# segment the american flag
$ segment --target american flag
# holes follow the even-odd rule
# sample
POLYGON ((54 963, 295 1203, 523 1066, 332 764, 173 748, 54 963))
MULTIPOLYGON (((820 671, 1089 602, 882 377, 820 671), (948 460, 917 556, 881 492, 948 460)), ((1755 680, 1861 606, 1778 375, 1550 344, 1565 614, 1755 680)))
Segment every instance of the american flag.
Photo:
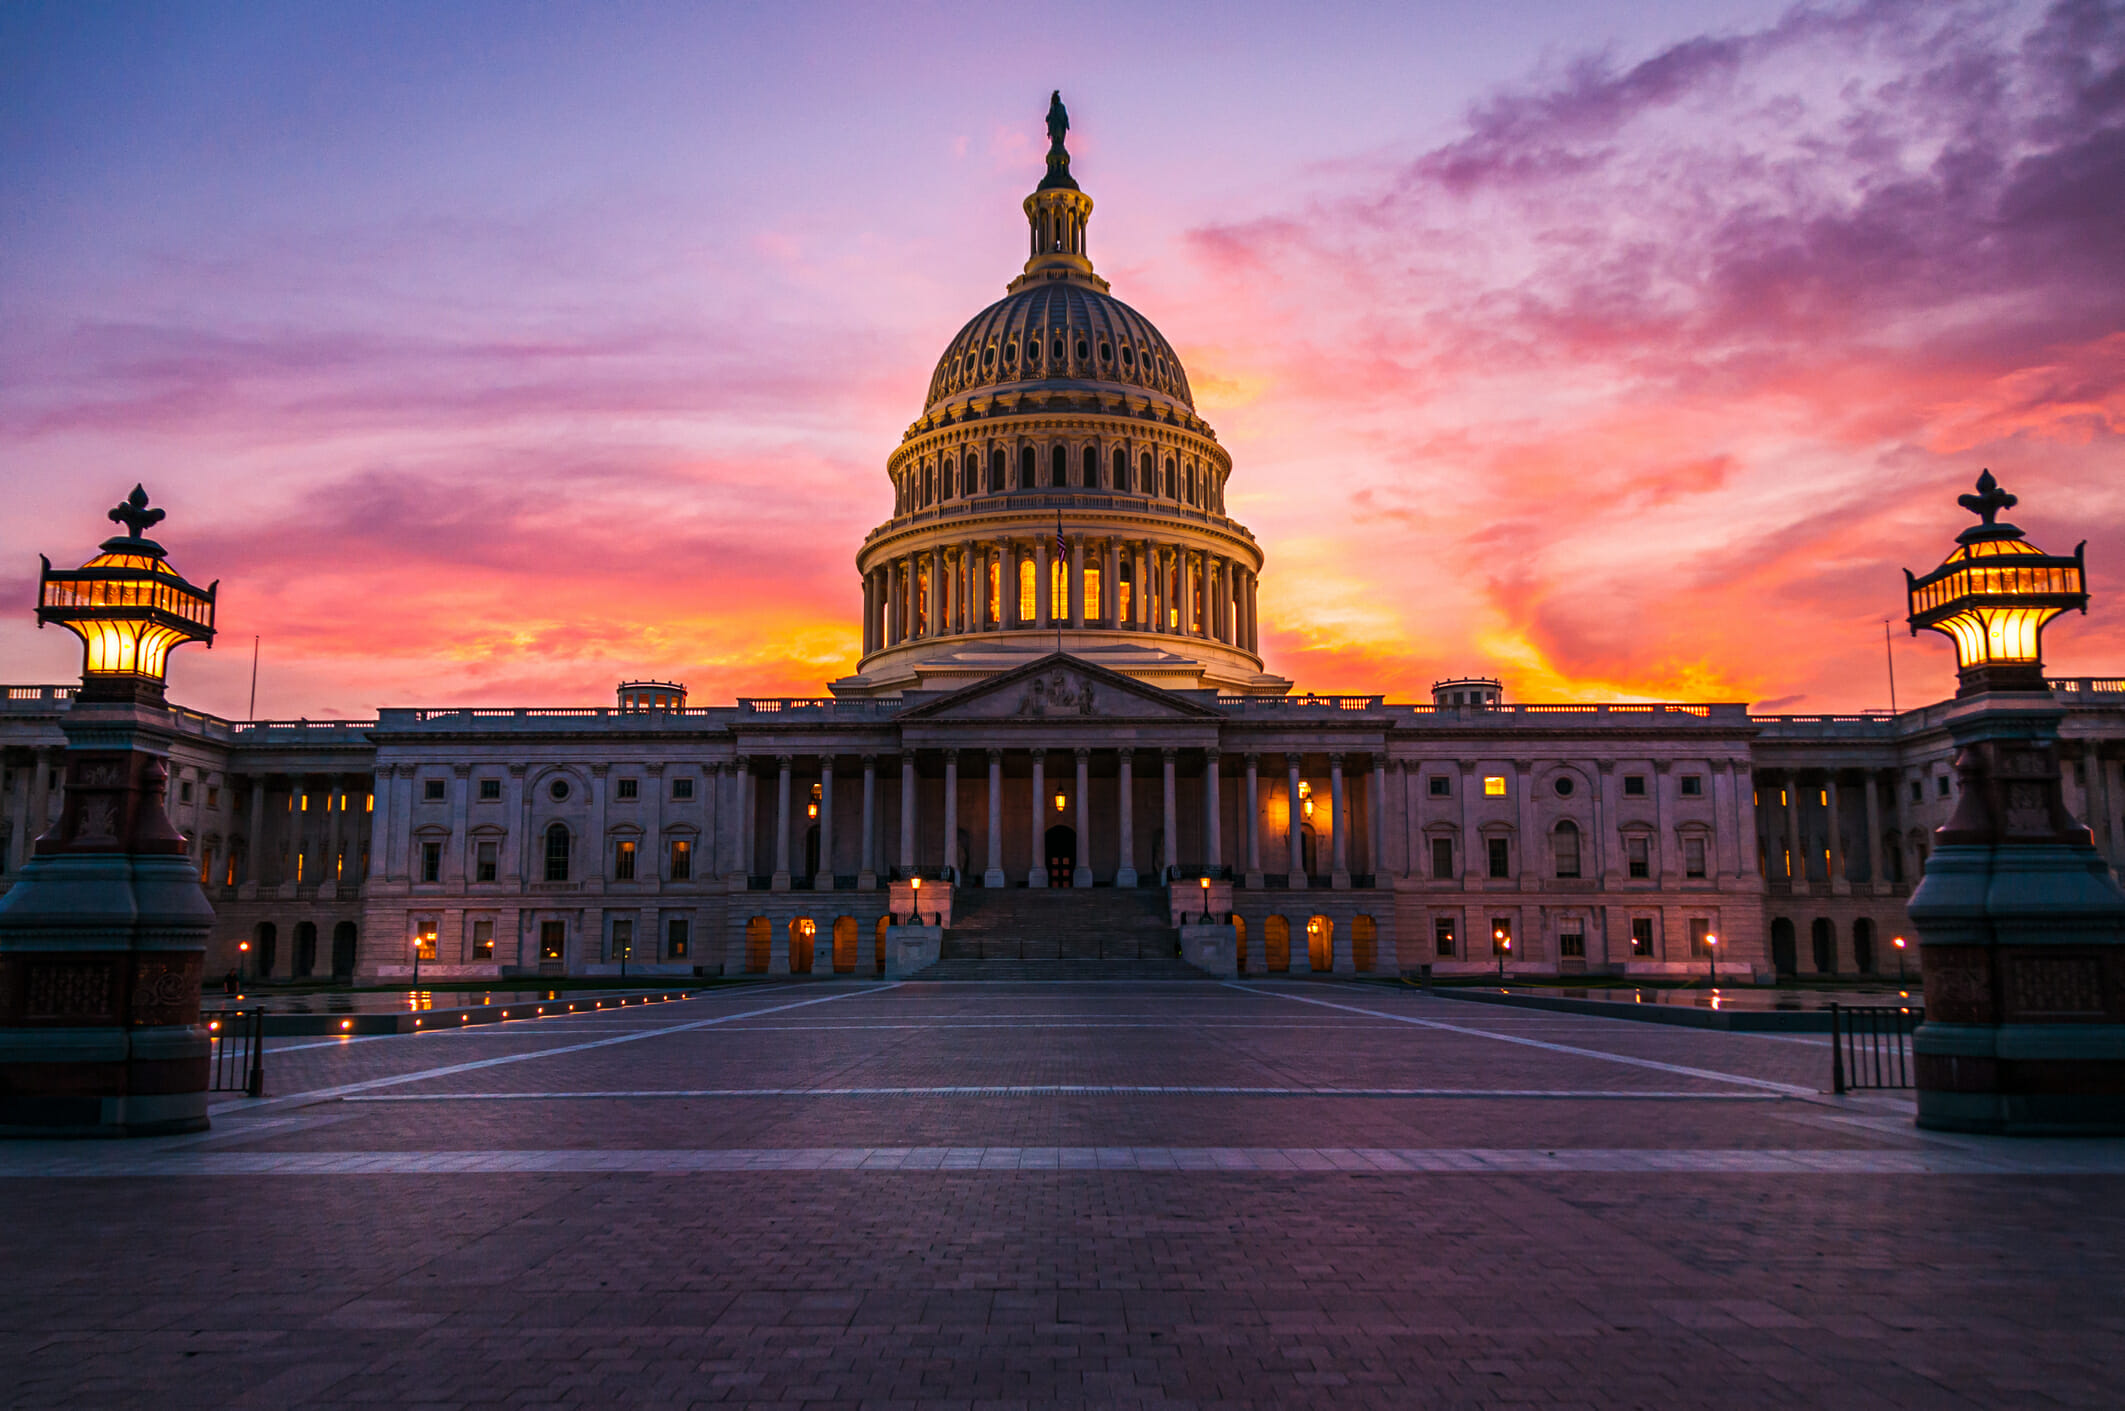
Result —
POLYGON ((1054 544, 1054 550, 1058 561, 1067 561, 1069 554, 1069 546, 1063 531, 1061 515, 1058 515, 1058 521, 1054 544))

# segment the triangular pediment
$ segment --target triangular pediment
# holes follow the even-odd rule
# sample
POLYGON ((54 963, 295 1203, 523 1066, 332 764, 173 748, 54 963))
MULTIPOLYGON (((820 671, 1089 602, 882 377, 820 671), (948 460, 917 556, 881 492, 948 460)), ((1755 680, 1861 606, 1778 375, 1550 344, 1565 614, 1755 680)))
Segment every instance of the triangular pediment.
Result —
POLYGON ((1050 653, 1045 657, 907 709, 898 716, 903 721, 1092 718, 1174 720, 1222 719, 1220 711, 1065 653, 1050 653))

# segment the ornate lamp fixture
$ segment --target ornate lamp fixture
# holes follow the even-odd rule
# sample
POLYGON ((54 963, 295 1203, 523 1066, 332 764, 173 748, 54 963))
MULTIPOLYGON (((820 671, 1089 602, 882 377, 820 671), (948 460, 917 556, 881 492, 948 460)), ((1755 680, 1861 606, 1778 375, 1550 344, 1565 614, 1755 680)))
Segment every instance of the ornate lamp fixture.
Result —
POLYGON ((164 548, 141 533, 166 517, 164 509, 148 507, 146 491, 137 484, 129 498, 108 512, 110 520, 125 525, 129 532, 103 541, 98 554, 77 570, 54 570, 48 557, 43 557, 37 624, 57 623, 83 638, 84 661, 80 701, 161 701, 170 649, 187 641, 212 642, 218 580, 203 590, 183 579, 167 561, 164 548))
POLYGON ((1913 636, 1922 628, 1940 632, 1954 641, 1959 671, 1959 696, 1994 690, 2043 690, 2041 636, 2045 623, 2067 609, 2087 609, 2082 541, 2071 556, 2048 555, 2029 543, 2016 525, 1994 522, 1997 514, 2018 504, 2017 497, 2002 490, 1988 468, 1977 481, 1977 493, 1960 496, 1959 505, 1980 516, 1982 522, 1963 531, 1943 564, 1920 579, 1906 570, 1909 622, 1913 636))

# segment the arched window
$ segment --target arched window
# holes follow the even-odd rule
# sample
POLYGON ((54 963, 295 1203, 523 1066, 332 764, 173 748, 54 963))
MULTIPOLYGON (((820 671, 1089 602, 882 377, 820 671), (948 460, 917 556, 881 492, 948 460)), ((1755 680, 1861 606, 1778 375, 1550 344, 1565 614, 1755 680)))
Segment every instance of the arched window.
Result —
POLYGON ((1035 487, 1037 466, 1034 448, 1029 445, 1021 449, 1019 489, 1035 487))
POLYGON ((1875 972, 1876 962, 1874 943, 1874 923, 1870 918, 1860 917, 1852 922, 1852 938, 1855 969, 1864 975, 1875 972))
POLYGON ((1155 461, 1153 453, 1147 450, 1141 454, 1139 469, 1140 481, 1139 492, 1146 495, 1154 493, 1155 461))
POLYGON ((1170 499, 1176 497, 1176 464, 1172 457, 1168 457, 1165 462, 1163 492, 1164 496, 1170 499))
POLYGON ((1191 504, 1195 503, 1195 469, 1192 462, 1183 468, 1182 477, 1182 497, 1185 502, 1191 504))
POLYGON ((1068 485, 1067 449, 1062 445, 1058 443, 1051 448, 1051 485, 1059 487, 1068 485))
POLYGON ((991 458, 989 483, 987 488, 991 492, 999 492, 1004 489, 1007 469, 1007 461, 1006 452, 1000 447, 993 451, 991 458))
POLYGON ((571 839, 569 830, 564 824, 557 822, 546 829, 544 879, 549 882, 566 882, 569 876, 570 849, 571 839))
POLYGON ((1118 491, 1126 491, 1129 487, 1129 472, 1127 451, 1117 447, 1112 454, 1112 487, 1118 491))
POLYGON ((1033 558, 1029 556, 1019 559, 1019 623, 1031 626, 1036 620, 1036 594, 1037 570, 1033 558))
POLYGON ((1099 484, 1099 459, 1097 447, 1088 444, 1082 451, 1082 483, 1085 488, 1097 488, 1099 484))
POLYGON ((1581 875, 1580 854, 1580 835, 1576 824, 1569 819, 1558 822, 1553 833, 1553 851, 1555 862, 1555 875, 1560 878, 1577 878, 1581 875))
POLYGON ((254 976, 267 977, 273 973, 276 956, 277 930, 273 922, 260 922, 255 926, 252 962, 254 976))
POLYGON ((1811 928, 1811 945, 1814 968, 1819 974, 1836 974, 1837 962, 1834 923, 1828 918, 1815 918, 1811 928))
POLYGON ((935 503, 937 498, 937 468, 933 465, 924 468, 924 502, 926 506, 935 503))

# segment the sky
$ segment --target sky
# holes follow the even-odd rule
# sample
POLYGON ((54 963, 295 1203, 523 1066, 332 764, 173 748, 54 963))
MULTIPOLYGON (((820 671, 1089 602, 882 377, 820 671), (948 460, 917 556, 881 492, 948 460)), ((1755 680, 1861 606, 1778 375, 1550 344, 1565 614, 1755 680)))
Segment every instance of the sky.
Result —
POLYGON ((951 336, 1018 272, 1050 88, 1063 90, 1097 269, 1172 341, 1234 466, 1226 501, 1267 553, 1259 597, 1265 663, 1304 689, 1423 699, 1437 676, 1498 674, 1512 699, 1744 701, 1767 713, 1857 710, 1904 706, 1953 692, 1950 646, 1904 630, 1901 569, 1932 568, 1968 519, 1954 500, 1987 467, 2023 502, 2008 516, 2054 553, 2087 539, 2094 607, 2047 634, 2054 675, 2119 675, 2125 658, 2125 1, 1767 4, 1735 0, 1254 5, 16 4, 0 7, 0 605, 0 679, 51 683, 78 675, 78 644, 33 624, 37 554, 79 563, 136 480, 170 513, 156 533, 187 577, 220 581, 219 643, 174 655, 171 698, 241 719, 258 647, 257 717, 364 717, 383 705, 602 705, 623 676, 682 680, 697 704, 822 690, 857 664, 861 536, 892 512, 885 469, 951 336))

